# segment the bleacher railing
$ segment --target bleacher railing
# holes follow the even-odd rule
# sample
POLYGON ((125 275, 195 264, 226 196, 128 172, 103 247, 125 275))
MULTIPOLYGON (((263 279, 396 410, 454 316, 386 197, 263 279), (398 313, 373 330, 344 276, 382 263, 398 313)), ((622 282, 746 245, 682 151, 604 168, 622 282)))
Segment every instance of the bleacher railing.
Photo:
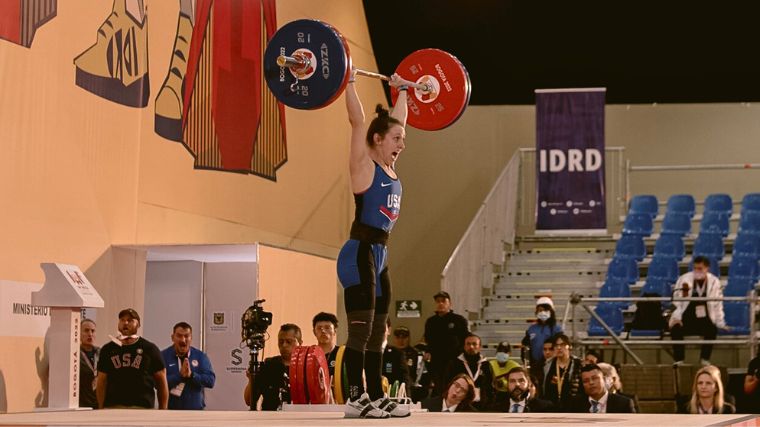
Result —
MULTIPOLYGON (((480 313, 481 297, 493 287, 494 267, 503 265, 505 258, 505 245, 513 248, 516 235, 522 236, 535 234, 536 196, 536 148, 521 148, 515 153, 502 171, 446 263, 441 275, 441 289, 449 293, 455 309, 460 312, 480 313)), ((608 227, 619 225, 619 217, 626 212, 626 165, 623 147, 606 147, 605 159, 607 218, 608 227)))
MULTIPOLYGON (((642 345, 663 345, 663 346, 700 344, 731 345, 749 345, 751 359, 755 357, 758 342, 755 320, 755 313, 758 301, 756 291, 752 290, 744 297, 613 297, 585 298, 578 294, 572 294, 567 306, 571 306, 570 315, 574 320, 577 306, 581 307, 592 316, 606 332, 609 336, 600 336, 601 339, 611 338, 617 344, 640 365, 644 364, 631 348, 631 346, 642 345), (599 302, 629 302, 634 303, 640 301, 663 302, 686 301, 718 301, 745 302, 749 303, 749 335, 738 339, 692 340, 685 340, 639 339, 625 340, 610 327, 594 310, 594 305, 599 302)), ((571 330, 571 339, 574 346, 578 346, 594 344, 599 344, 600 340, 580 339, 573 320, 571 330)))
POLYGON ((480 311, 483 288, 493 287, 493 266, 503 264, 505 257, 505 244, 513 245, 515 237, 515 219, 517 210, 518 190, 520 171, 520 152, 514 154, 506 166, 502 171, 448 260, 441 274, 441 289, 451 294, 453 307, 462 312, 471 312, 476 313, 480 311))

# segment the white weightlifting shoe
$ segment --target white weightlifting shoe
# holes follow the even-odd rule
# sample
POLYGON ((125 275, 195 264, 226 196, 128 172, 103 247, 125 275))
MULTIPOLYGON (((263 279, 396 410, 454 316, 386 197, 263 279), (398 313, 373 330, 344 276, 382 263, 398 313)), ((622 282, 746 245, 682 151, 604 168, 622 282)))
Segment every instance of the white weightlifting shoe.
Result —
POLYGON ((386 397, 382 397, 372 402, 374 406, 390 414, 391 417, 405 417, 410 416, 410 412, 408 407, 404 407, 400 405, 396 402, 386 397))
POLYGON ((348 400, 345 405, 344 414, 344 418, 390 418, 391 414, 376 407, 370 399, 367 393, 365 393, 355 401, 348 400))

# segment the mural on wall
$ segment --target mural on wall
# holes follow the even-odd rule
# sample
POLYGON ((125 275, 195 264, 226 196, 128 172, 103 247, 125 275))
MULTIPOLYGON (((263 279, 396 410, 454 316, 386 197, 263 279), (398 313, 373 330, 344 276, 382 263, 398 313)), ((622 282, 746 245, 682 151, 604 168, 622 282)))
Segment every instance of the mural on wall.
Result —
POLYGON ((112 12, 98 29, 96 43, 73 60, 76 67, 76 85, 96 95, 123 105, 133 107, 144 107, 148 104, 149 89, 147 30, 147 18, 142 0, 115 0, 112 12))
POLYGON ((276 29, 275 0, 246 1, 227 0, 181 0, 176 37, 169 71, 155 102, 155 132, 165 138, 183 143, 195 157, 195 168, 221 170, 253 174, 276 181, 276 171, 287 161, 284 114, 284 106, 278 103, 268 89, 262 75, 262 59, 266 45, 276 29))
POLYGON ((17 0, 13 1, 3 0, 0 3, 0 38, 28 48, 31 47, 36 31, 46 23, 56 17, 57 13, 57 0, 17 0))

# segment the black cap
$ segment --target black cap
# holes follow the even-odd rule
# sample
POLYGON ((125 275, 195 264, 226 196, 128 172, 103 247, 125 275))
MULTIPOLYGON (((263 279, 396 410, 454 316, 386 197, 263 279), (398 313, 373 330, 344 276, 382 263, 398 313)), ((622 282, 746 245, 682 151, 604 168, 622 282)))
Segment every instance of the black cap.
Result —
POLYGON ((139 321, 138 322, 142 321, 141 320, 139 315, 135 310, 131 308, 127 308, 120 311, 118 317, 120 319, 125 316, 129 316, 139 321))
POLYGON ((407 336, 407 338, 410 334, 410 331, 408 327, 404 326, 399 326, 395 328, 393 332, 394 336, 407 336))
POLYGON ((451 299, 449 294, 446 292, 444 291, 440 291, 433 296, 434 300, 440 298, 445 298, 450 300, 451 299))
POLYGON ((510 343, 506 341, 503 341, 498 344, 497 348, 497 352, 500 352, 511 353, 511 347, 510 343))

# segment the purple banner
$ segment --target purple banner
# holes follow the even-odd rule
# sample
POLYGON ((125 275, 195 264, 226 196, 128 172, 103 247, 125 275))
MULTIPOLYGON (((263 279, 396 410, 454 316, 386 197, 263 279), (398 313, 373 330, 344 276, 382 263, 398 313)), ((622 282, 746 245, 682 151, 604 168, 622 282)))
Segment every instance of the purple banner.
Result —
POLYGON ((598 230, 606 228, 604 154, 604 125, 605 89, 536 90, 536 144, 537 188, 536 231, 581 230, 598 230))

